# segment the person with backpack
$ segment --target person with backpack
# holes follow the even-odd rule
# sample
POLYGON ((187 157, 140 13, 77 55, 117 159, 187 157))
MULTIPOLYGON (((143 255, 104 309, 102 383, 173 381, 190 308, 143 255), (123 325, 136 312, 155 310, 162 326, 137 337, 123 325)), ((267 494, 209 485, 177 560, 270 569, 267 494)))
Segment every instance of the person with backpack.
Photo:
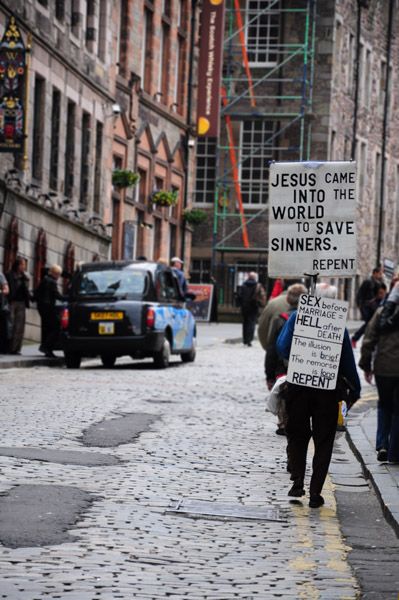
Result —
POLYGON ((257 272, 250 272, 247 278, 237 294, 237 299, 240 306, 243 322, 243 343, 248 346, 252 346, 258 313, 259 308, 266 306, 266 293, 261 283, 258 282, 257 272))
POLYGON ((356 298, 356 303, 364 322, 359 329, 355 332, 351 338, 352 348, 356 348, 357 343, 364 333, 368 323, 371 319, 375 311, 370 303, 376 299, 383 282, 383 271, 381 267, 377 267, 373 269, 372 276, 364 280, 359 289, 356 298))
MULTIPOLYGON (((306 287, 302 284, 293 284, 287 288, 286 303, 286 309, 274 318, 272 322, 265 357, 265 371, 267 388, 271 390, 278 378, 287 373, 287 363, 277 351, 277 340, 286 322, 290 316, 297 308, 300 296, 307 293, 306 287)), ((284 411, 282 408, 278 414, 278 427, 275 434, 281 435, 285 435, 285 424, 284 411)))

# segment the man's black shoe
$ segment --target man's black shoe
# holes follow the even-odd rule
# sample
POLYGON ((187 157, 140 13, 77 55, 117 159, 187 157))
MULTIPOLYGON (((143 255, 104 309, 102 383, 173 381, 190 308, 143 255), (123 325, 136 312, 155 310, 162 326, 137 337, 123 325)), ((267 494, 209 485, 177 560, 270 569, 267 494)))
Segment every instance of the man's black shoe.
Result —
POLYGON ((304 495, 305 495, 305 491, 303 487, 303 482, 299 480, 296 480, 291 488, 288 493, 288 496, 295 497, 300 497, 304 495))
POLYGON ((386 462, 388 459, 388 453, 387 449, 383 448, 380 448, 378 451, 377 456, 377 460, 380 462, 386 462))
POLYGON ((45 351, 45 357, 50 358, 57 358, 55 354, 51 351, 45 351))
POLYGON ((284 428, 278 428, 275 433, 278 435, 283 435, 281 436, 285 435, 284 436, 286 435, 285 430, 284 428))
POLYGON ((322 506, 323 504, 324 506, 324 498, 319 494, 314 494, 316 495, 311 495, 309 501, 309 507, 313 508, 317 508, 322 506))

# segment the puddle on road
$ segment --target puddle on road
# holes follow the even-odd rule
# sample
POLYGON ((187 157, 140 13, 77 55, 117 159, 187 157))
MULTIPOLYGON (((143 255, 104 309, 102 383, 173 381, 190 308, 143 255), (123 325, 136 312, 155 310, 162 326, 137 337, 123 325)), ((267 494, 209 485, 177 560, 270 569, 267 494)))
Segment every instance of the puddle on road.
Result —
POLYGON ((92 452, 69 451, 24 447, 0 447, 0 455, 16 458, 68 465, 93 466, 112 466, 121 464, 122 461, 116 457, 110 455, 92 452))
POLYGON ((80 440, 85 446, 98 447, 114 447, 135 441, 141 433, 148 431, 151 424, 159 418, 157 415, 145 413, 129 413, 117 418, 108 419, 92 425, 85 430, 80 440))
POLYGON ((77 540, 77 536, 70 536, 68 530, 73 529, 75 524, 97 498, 87 492, 71 486, 43 485, 31 485, 25 484, 14 487, 9 491, 0 495, 0 541, 3 546, 11 548, 38 547, 60 544, 77 540))

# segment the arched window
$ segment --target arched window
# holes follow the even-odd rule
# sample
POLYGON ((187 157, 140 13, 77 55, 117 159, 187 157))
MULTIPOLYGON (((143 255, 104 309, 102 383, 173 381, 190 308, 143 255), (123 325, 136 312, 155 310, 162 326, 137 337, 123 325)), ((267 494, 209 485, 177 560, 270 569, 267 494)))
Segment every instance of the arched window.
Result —
POLYGON ((35 251, 35 255, 34 278, 33 284, 35 291, 41 280, 42 276, 42 271, 45 267, 46 263, 47 251, 47 242, 45 233, 42 227, 39 231, 36 243, 35 251))
POLYGON ((18 231, 18 220, 14 215, 11 219, 8 229, 6 238, 4 255, 3 272, 8 273, 17 257, 18 253, 19 234, 18 231))
POLYGON ((65 295, 70 278, 73 275, 75 263, 75 252, 73 243, 70 241, 67 246, 64 257, 64 272, 71 276, 69 277, 64 276, 63 283, 63 292, 65 295))

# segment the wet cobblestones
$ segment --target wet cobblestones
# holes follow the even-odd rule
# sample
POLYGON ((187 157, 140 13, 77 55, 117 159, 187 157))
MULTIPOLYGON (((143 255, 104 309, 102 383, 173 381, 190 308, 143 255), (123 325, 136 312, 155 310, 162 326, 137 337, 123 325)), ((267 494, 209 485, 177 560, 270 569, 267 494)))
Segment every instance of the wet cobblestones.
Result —
POLYGON ((88 365, 78 371, 40 368, 25 370, 2 372, 2 386, 13 392, 0 400, 2 419, 2 447, 26 447, 98 453, 105 450, 81 445, 82 431, 105 419, 120 418, 121 413, 150 413, 157 419, 134 442, 105 449, 123 462, 110 466, 68 465, 1 456, 0 493, 16 485, 31 484, 76 486, 96 497, 93 506, 68 534, 77 541, 38 548, 12 549, 0 546, 0 598, 15 600, 64 599, 95 600, 137 599, 244 600, 281 598, 334 600, 358 598, 358 588, 346 558, 348 549, 340 534, 331 482, 327 482, 325 492, 326 505, 318 511, 309 509, 306 502, 288 502, 289 479, 285 469, 285 439, 275 435, 275 418, 264 410, 263 353, 260 347, 247 348, 232 344, 199 350, 195 364, 174 363, 165 371, 154 370, 151 363, 122 363, 111 371, 88 365), (281 509, 288 522, 196 519, 166 511, 182 498, 281 509))

